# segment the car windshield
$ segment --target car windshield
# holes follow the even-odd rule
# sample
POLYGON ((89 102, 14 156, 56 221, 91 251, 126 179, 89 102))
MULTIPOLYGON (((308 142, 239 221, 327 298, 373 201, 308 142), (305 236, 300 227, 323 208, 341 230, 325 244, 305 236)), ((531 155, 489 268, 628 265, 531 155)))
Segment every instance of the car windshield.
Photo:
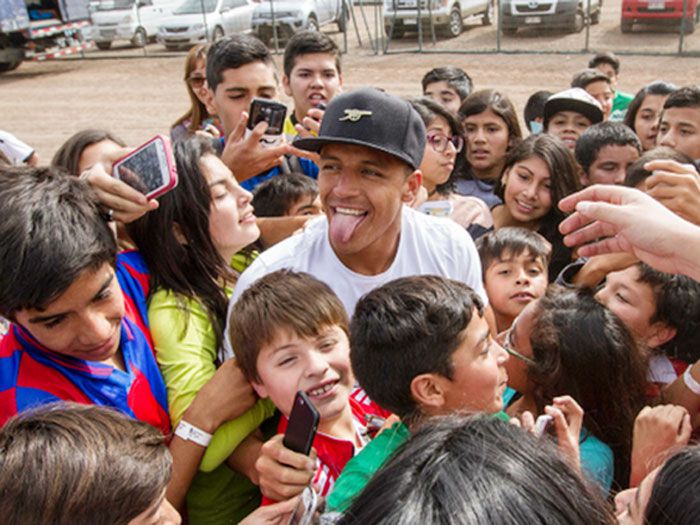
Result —
POLYGON ((100 0, 96 7, 98 11, 102 11, 121 10, 129 9, 134 5, 134 0, 100 0))
POLYGON ((201 13, 203 9, 207 13, 211 13, 215 11, 217 3, 217 0, 187 0, 174 11, 174 14, 178 15, 183 14, 192 14, 201 13))

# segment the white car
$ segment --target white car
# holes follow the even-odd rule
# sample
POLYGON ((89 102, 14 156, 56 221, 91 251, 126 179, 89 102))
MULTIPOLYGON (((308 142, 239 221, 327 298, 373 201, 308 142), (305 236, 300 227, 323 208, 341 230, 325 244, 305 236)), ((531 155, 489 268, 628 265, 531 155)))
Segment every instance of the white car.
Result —
POLYGON ((384 0, 384 26, 387 36, 394 38, 401 38, 408 31, 418 31, 419 13, 423 32, 427 33, 430 29, 431 18, 434 27, 446 36, 451 37, 457 37, 462 33, 464 25, 464 19, 476 15, 481 16, 483 25, 491 25, 495 19, 494 6, 495 0, 384 0), (420 3, 420 13, 418 8, 420 3))
MULTIPOLYGON (((273 13, 279 39, 286 40, 299 30, 318 30, 323 26, 333 23, 337 23, 339 30, 344 32, 349 13, 343 13, 342 0, 276 0, 272 2, 262 0, 255 9, 253 16, 253 31, 263 42, 267 43, 273 38, 273 13)), ((347 2, 349 8, 352 8, 352 2, 347 2)))
POLYGON ((256 1, 252 0, 185 0, 173 13, 172 17, 162 23, 158 30, 157 41, 165 46, 169 51, 210 41, 216 41, 229 34, 251 32, 252 16, 256 1), (204 5, 204 14, 201 10, 204 5))
POLYGON ((104 50, 110 48, 114 40, 129 40, 134 47, 144 47, 150 40, 154 40, 159 26, 163 19, 171 15, 172 9, 176 7, 181 0, 100 0, 90 4, 92 27, 88 38, 95 41, 98 48, 104 50))

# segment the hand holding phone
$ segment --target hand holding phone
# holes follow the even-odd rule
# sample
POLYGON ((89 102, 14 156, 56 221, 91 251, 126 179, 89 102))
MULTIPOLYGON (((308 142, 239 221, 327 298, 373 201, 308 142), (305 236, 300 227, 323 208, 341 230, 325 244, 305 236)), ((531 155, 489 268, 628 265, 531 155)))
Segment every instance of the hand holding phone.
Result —
POLYGON ((113 176, 145 195, 147 199, 152 199, 165 193, 177 185, 177 173, 174 160, 168 139, 160 134, 153 138, 132 152, 113 163, 113 176))
POLYGON ((313 405, 306 394, 302 391, 298 391, 296 395, 293 407, 289 417, 288 425, 284 437, 283 444, 286 448, 305 455, 309 455, 313 441, 315 437, 320 417, 319 413, 313 405))

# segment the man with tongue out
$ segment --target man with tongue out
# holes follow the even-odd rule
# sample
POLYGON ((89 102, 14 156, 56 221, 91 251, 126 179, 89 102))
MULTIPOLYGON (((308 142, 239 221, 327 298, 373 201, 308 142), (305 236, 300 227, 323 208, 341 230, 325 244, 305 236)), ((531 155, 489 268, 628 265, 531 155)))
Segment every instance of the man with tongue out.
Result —
POLYGON ((318 137, 300 139, 294 142, 295 147, 319 153, 320 158, 318 183, 325 216, 308 223, 303 233, 287 239, 261 254, 238 280, 232 302, 253 282, 265 274, 284 268, 307 272, 328 284, 339 297, 351 316, 360 297, 371 290, 399 277, 430 274, 461 280, 477 291, 486 303, 487 299, 482 285, 480 261, 472 240, 465 230, 450 220, 430 217, 403 205, 413 201, 421 185, 420 165, 426 141, 426 130, 420 117, 407 101, 373 88, 364 88, 334 97, 325 112, 318 137))

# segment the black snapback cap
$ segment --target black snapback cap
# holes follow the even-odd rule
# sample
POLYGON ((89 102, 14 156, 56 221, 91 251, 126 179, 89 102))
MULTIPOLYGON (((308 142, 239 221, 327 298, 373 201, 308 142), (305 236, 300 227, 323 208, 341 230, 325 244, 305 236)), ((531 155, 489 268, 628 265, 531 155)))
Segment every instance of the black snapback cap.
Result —
POLYGON ((387 153, 407 163, 414 169, 418 169, 422 160, 425 148, 427 132, 422 119, 408 101, 374 88, 363 88, 334 97, 324 113, 318 137, 300 138, 293 142, 294 146, 304 150, 318 151, 327 144, 343 144, 363 146, 387 153))

